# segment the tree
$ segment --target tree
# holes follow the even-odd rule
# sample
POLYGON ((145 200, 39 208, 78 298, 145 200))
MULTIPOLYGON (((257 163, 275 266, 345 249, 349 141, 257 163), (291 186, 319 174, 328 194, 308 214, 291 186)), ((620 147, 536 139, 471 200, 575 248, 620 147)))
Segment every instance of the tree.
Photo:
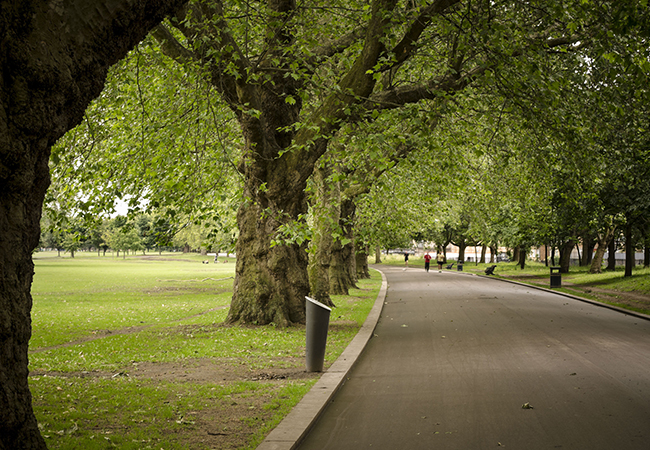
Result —
POLYGON ((48 1, 3 1, 0 17, 0 59, 2 70, 0 81, 0 222, 0 336, 2 343, 0 350, 0 449, 45 448, 33 414, 27 380, 28 371, 27 352, 30 335, 31 286, 33 270, 31 252, 38 245, 40 216, 45 192, 49 184, 48 161, 51 146, 67 131, 79 123, 89 102, 101 92, 108 68, 122 57, 154 26, 182 2, 177 0, 146 0, 138 2, 123 0, 104 1, 90 0, 82 4, 62 4, 52 7, 48 1))
MULTIPOLYGON (((575 39, 565 37, 567 29, 558 16, 571 9, 535 6, 525 11, 492 2, 478 2, 463 8, 460 1, 446 0, 401 5, 389 0, 375 0, 370 5, 351 3, 343 16, 327 4, 313 11, 288 1, 269 2, 254 10, 245 5, 210 2, 195 4, 155 31, 165 53, 182 63, 200 64, 202 73, 236 115, 245 140, 244 153, 239 169, 244 176, 244 201, 238 213, 240 235, 237 245, 238 262, 234 294, 228 318, 229 322, 274 323, 282 325, 304 321, 304 297, 308 292, 306 246, 294 241, 282 246, 270 244, 282 230, 307 217, 305 186, 319 158, 327 151, 328 142, 347 122, 364 120, 383 111, 426 100, 435 105, 443 98, 463 90, 489 71, 500 70, 504 55, 513 58, 559 45, 570 45, 575 39), (335 37, 323 46, 323 34, 335 37)), ((578 5, 579 16, 585 15, 578 5)))

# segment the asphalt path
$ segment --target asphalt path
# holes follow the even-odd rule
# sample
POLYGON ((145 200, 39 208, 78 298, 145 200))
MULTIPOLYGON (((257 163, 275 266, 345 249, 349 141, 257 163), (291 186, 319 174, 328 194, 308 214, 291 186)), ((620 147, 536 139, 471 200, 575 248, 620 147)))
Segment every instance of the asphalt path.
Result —
POLYGON ((650 449, 650 321, 551 293, 487 278, 458 273, 382 267, 389 283, 384 308, 373 336, 346 380, 309 433, 297 449, 495 449, 650 449))

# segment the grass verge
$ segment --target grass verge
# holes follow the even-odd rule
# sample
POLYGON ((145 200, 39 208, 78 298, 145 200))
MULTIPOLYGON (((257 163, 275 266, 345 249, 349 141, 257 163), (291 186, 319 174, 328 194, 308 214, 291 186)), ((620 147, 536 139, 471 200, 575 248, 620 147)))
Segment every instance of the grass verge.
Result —
MULTIPOLYGON (((33 288, 33 336, 30 345, 30 384, 36 416, 49 449, 238 449, 255 448, 315 383, 319 375, 305 372, 304 327, 237 327, 223 325, 232 292, 234 262, 204 265, 199 255, 168 254, 152 256, 131 256, 124 259, 77 253, 75 258, 58 258, 46 253, 37 253, 34 258, 36 267, 33 288)), ((349 296, 335 296, 324 367, 332 364, 355 335, 373 305, 381 284, 381 275, 373 271, 371 280, 360 280, 359 288, 351 291, 349 296)))
MULTIPOLYGON (((650 268, 635 267, 631 277, 624 277, 624 267, 619 267, 614 271, 605 271, 600 274, 590 274, 588 267, 571 266, 569 274, 562 274, 562 287, 556 290, 586 298, 603 303, 646 314, 650 314, 650 268)), ((497 263, 495 277, 505 278, 528 284, 546 288, 550 288, 550 269, 542 263, 532 262, 527 262, 523 270, 514 262, 505 263, 497 263)), ((404 259, 402 255, 382 255, 382 264, 404 267, 404 259)), ((485 268, 493 264, 478 264, 470 262, 464 264, 463 271, 471 273, 484 274, 485 268)), ((424 261, 422 257, 410 256, 409 261, 409 268, 416 268, 423 269, 424 261)), ((454 264, 453 271, 458 271, 454 264)))

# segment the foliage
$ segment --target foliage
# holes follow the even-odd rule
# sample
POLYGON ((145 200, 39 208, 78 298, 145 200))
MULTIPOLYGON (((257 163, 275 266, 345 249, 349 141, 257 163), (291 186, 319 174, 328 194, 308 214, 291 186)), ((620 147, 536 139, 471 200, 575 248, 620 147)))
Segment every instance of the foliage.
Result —
POLYGON ((176 65, 161 56, 155 41, 147 39, 125 59, 113 67, 101 96, 87 110, 84 122, 65 136, 52 150, 51 167, 53 181, 45 205, 47 211, 61 211, 66 217, 79 217, 87 221, 100 220, 113 212, 117 198, 126 201, 132 215, 147 210, 177 227, 189 222, 227 226, 233 213, 231 203, 236 202, 240 194, 239 181, 235 174, 233 160, 237 158, 239 137, 232 129, 230 113, 214 101, 212 91, 190 70, 176 65))
MULTIPOLYGON (((182 229, 176 243, 192 242, 192 246, 229 248, 236 238, 233 205, 241 204, 240 229, 265 229, 248 237, 239 251, 243 259, 256 248, 281 259, 277 243, 303 251, 312 234, 303 196, 306 181, 321 156, 343 168, 331 179, 343 189, 375 189, 360 205, 358 239, 405 247, 413 239, 508 245, 525 248, 541 243, 570 244, 623 217, 638 223, 648 210, 645 141, 647 92, 647 12, 635 2, 478 2, 390 3, 378 2, 364 3, 301 5, 279 2, 260 9, 239 2, 193 2, 163 25, 114 71, 106 90, 83 124, 53 151, 53 204, 70 216, 88 219, 112 208, 112 197, 128 198, 132 209, 157 209, 175 230, 182 229), (612 158, 625 173, 603 173, 612 158), (244 180, 230 171, 236 159, 244 180), (368 176, 390 170, 390 175, 368 176)), ((259 270, 245 272, 251 279, 241 287, 278 279, 259 270)), ((260 263, 264 267, 284 265, 260 263)))

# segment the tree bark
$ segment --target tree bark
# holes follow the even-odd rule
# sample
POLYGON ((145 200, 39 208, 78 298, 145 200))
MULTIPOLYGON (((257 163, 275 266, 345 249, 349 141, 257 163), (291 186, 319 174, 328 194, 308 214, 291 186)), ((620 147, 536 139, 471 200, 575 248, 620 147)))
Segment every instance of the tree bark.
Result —
POLYGON ((592 262, 594 253, 594 249, 597 242, 592 235, 585 235, 583 238, 583 253, 581 263, 582 266, 590 266, 592 262))
POLYGON ((614 235, 610 241, 608 247, 608 261, 607 270, 610 271, 615 271, 616 269, 616 239, 614 235))
POLYGON ((356 250, 356 265, 357 279, 369 279, 370 275, 368 263, 369 251, 369 245, 359 245, 358 242, 355 246, 356 250))
POLYGON ((544 245, 545 257, 545 266, 547 267, 549 266, 549 262, 548 245, 546 244, 544 245))
POLYGON ((575 245, 575 241, 569 240, 563 244, 560 248, 560 273, 569 273, 570 263, 572 250, 575 245))
POLYGON ((353 225, 356 207, 353 201, 349 199, 343 199, 340 203, 339 228, 341 228, 343 237, 347 242, 343 245, 340 241, 334 242, 332 250, 332 263, 330 267, 330 293, 340 295, 348 295, 349 289, 356 287, 356 259, 354 247, 354 240, 353 225))
POLYGON ((602 273, 602 265, 605 252, 611 241, 613 241, 615 228, 610 226, 603 235, 599 235, 597 238, 597 245, 595 253, 590 266, 590 273, 602 273))
POLYGON ((467 246, 466 240, 463 238, 456 244, 459 248, 458 260, 459 262, 463 261, 464 263, 465 255, 465 250, 467 246))
POLYGON ((50 181, 48 165, 51 146, 67 131, 79 123, 88 104, 101 92, 109 67, 123 57, 166 15, 184 2, 176 0, 128 0, 69 2, 54 3, 43 1, 3 2, 0 17, 0 55, 2 70, 0 83, 0 220, 0 449, 41 449, 46 447, 38 429, 31 405, 31 396, 28 386, 28 345, 31 334, 31 286, 33 274, 32 251, 38 245, 42 204, 50 181))
POLYGON ((257 202, 243 205, 239 208, 237 219, 239 226, 239 238, 236 245, 237 258, 233 297, 227 320, 230 323, 240 322, 263 325, 272 323, 283 327, 305 322, 305 298, 309 293, 309 286, 307 270, 308 260, 306 249, 306 242, 289 242, 271 246, 271 241, 277 237, 282 225, 286 225, 306 212, 306 199, 303 191, 295 191, 293 199, 282 199, 280 195, 270 198, 259 193, 255 196, 251 195, 251 191, 258 188, 258 178, 246 177, 244 198, 258 198, 257 202))
POLYGON ((635 265, 635 246, 633 240, 633 226, 629 218, 625 228, 625 272, 624 277, 628 277, 632 276, 632 271, 635 265))
POLYGON ((379 244, 375 245, 375 264, 381 264, 381 248, 379 244))
POLYGON ((490 245, 491 254, 490 259, 490 263, 492 264, 496 263, 498 248, 496 245, 492 245, 491 247, 490 245))
POLYGON ((551 265, 554 266, 556 265, 555 262, 556 247, 555 244, 552 244, 551 249, 551 265))
POLYGON ((310 244, 312 248, 308 271, 309 275, 310 295, 316 300, 328 306, 333 306, 330 296, 330 280, 329 273, 333 242, 332 233, 332 226, 333 220, 337 220, 338 207, 334 207, 331 197, 334 194, 327 181, 331 173, 329 164, 325 163, 323 167, 317 168, 312 177, 315 192, 312 204, 312 214, 314 218, 314 223, 311 242, 310 244))

